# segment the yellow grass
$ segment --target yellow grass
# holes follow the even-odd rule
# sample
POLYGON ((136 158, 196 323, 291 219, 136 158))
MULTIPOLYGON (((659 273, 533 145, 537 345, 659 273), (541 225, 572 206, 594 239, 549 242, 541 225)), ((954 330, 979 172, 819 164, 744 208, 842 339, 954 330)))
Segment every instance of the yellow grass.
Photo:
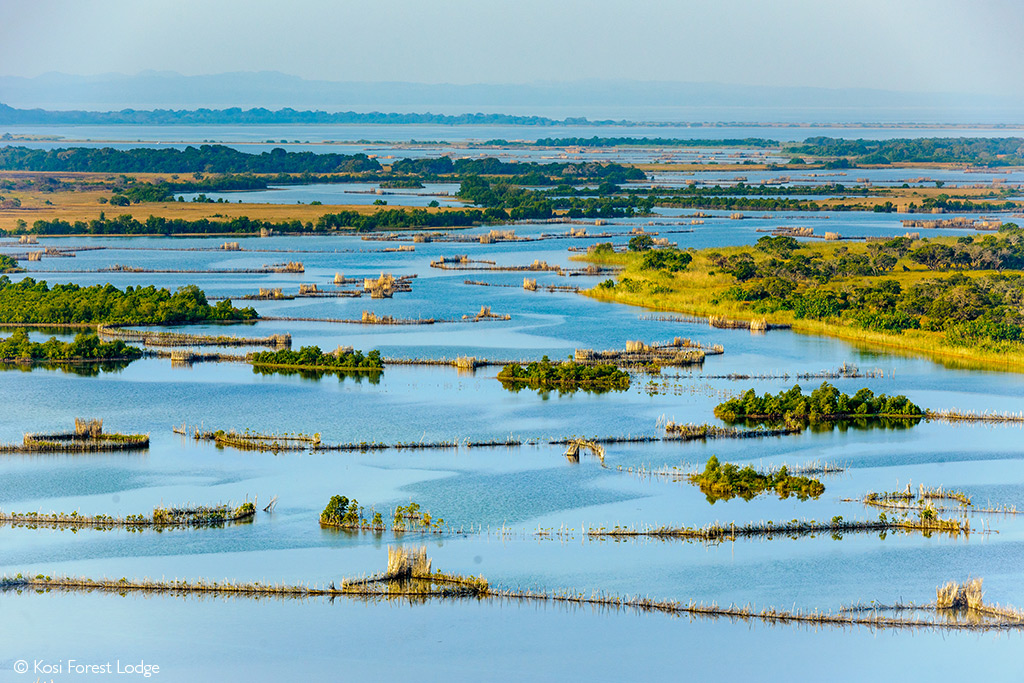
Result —
MULTIPOLYGON (((791 310, 765 314, 752 312, 750 303, 725 298, 725 291, 737 282, 731 275, 720 272, 708 258, 709 252, 727 256, 750 249, 747 247, 724 247, 693 252, 693 262, 685 271, 672 275, 640 270, 638 254, 589 255, 573 258, 627 266, 622 276, 635 281, 660 286, 668 291, 652 292, 646 286, 639 292, 626 292, 620 286, 612 290, 597 288, 580 292, 597 300, 628 304, 661 311, 672 311, 703 317, 717 315, 739 320, 767 319, 770 324, 790 324, 795 332, 841 339, 867 349, 882 349, 904 355, 922 356, 947 365, 1024 372, 1024 352, 999 352, 946 345, 944 333, 910 329, 900 334, 870 331, 854 327, 848 324, 795 318, 791 310)), ((884 279, 896 280, 904 290, 921 281, 944 277, 950 274, 927 270, 907 259, 901 259, 892 272, 879 277, 843 278, 818 287, 838 290, 854 284, 865 285, 884 279)), ((801 244, 803 251, 819 254, 826 259, 834 258, 835 250, 846 247, 852 253, 867 251, 864 243, 839 242, 801 244)), ((975 277, 992 274, 996 271, 965 271, 965 275, 975 277)), ((929 238, 932 243, 953 243, 954 237, 929 238)), ((999 271, 1003 274, 1024 275, 1022 271, 999 271)))
MULTIPOLYGON (((91 190, 56 192, 3 191, 3 197, 20 199, 22 207, 11 209, 0 209, 0 231, 15 230, 18 220, 23 220, 30 228, 34 221, 59 219, 71 222, 99 219, 101 212, 110 218, 127 213, 142 222, 151 215, 174 219, 197 220, 201 219, 222 220, 244 216, 254 219, 276 222, 296 220, 315 222, 324 214, 350 210, 366 216, 380 210, 422 208, 431 213, 458 210, 457 208, 410 207, 391 203, 385 206, 363 205, 334 205, 235 203, 206 203, 176 202, 135 204, 128 206, 114 206, 99 203, 100 197, 110 199, 111 190, 91 190)), ((15 180, 46 176, 67 181, 97 183, 116 179, 120 173, 82 173, 0 172, 0 180, 15 180)), ((129 176, 145 183, 171 179, 171 174, 133 173, 129 176)), ((180 179, 192 180, 191 174, 178 174, 180 179)))

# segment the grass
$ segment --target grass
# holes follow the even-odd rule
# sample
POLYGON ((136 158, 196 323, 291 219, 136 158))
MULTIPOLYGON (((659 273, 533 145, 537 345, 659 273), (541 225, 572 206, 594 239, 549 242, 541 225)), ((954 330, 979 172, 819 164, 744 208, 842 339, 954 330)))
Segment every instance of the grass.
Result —
MULTIPOLYGON (((602 264, 624 266, 625 270, 614 288, 598 287, 582 291, 583 295, 602 301, 627 304, 655 310, 679 312, 702 317, 719 316, 741 320, 765 319, 768 323, 789 325, 798 333, 838 338, 866 348, 883 349, 968 367, 1018 372, 1024 371, 1024 350, 993 350, 952 346, 946 343, 944 333, 910 329, 898 334, 861 329, 842 321, 799 319, 790 311, 782 310, 767 314, 753 313, 750 303, 728 299, 724 293, 737 282, 730 274, 722 272, 709 259, 709 254, 716 253, 726 257, 751 250, 746 246, 707 249, 693 252, 693 260, 686 270, 673 274, 641 270, 640 265, 641 255, 632 253, 590 254, 573 258, 602 264), (636 283, 631 291, 621 285, 623 278, 636 283)), ((904 291, 919 282, 949 276, 949 272, 931 271, 903 257, 893 271, 877 277, 838 278, 818 288, 837 290, 847 286, 873 284, 882 279, 896 280, 904 291)), ((819 255, 825 259, 834 258, 836 250, 845 247, 852 253, 866 253, 866 243, 845 242, 801 243, 801 252, 819 255)), ((1024 274, 1019 271, 974 271, 955 271, 973 277, 1002 273, 1024 274)), ((956 237, 931 237, 929 243, 953 244, 956 237)))
MULTIPOLYGON (((79 191, 42 192, 38 191, 3 191, 3 197, 20 199, 21 208, 0 209, 0 232, 17 229, 17 221, 22 220, 30 227, 37 220, 88 221, 98 219, 102 212, 109 217, 127 214, 142 222, 151 215, 172 219, 200 220, 204 218, 214 220, 241 217, 276 222, 296 220, 315 223, 321 215, 343 211, 354 211, 366 216, 380 210, 422 208, 432 213, 454 210, 450 208, 407 207, 391 203, 385 206, 363 205, 312 205, 308 204, 218 203, 166 202, 133 204, 129 206, 114 206, 99 203, 100 198, 110 199, 111 191, 103 189, 86 189, 79 191)), ((0 179, 20 179, 44 176, 79 182, 101 182, 119 174, 112 173, 0 172, 0 179)), ((139 182, 156 182, 170 179, 170 174, 131 173, 139 182)))

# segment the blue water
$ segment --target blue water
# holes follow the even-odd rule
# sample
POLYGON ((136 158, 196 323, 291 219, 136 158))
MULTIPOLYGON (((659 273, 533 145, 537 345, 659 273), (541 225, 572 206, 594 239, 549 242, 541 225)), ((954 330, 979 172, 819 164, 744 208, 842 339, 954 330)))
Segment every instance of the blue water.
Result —
MULTIPOLYGON (((1015 516, 972 516, 972 536, 875 535, 739 541, 717 545, 671 541, 589 541, 580 527, 876 517, 878 513, 842 499, 913 484, 963 489, 978 504, 1024 505, 1021 427, 924 423, 907 430, 840 430, 764 440, 610 445, 604 467, 591 456, 571 465, 547 438, 571 435, 659 434, 662 420, 713 422, 713 405, 753 385, 759 392, 786 389, 796 380, 728 381, 702 375, 829 371, 846 362, 884 371, 883 378, 834 381, 841 390, 901 393, 925 407, 1020 411, 1024 376, 969 370, 783 331, 758 335, 693 323, 646 320, 644 309, 603 303, 573 294, 524 291, 521 273, 440 271, 428 265, 437 256, 459 254, 513 265, 541 259, 573 267, 567 246, 582 247, 605 238, 502 244, 417 243, 415 252, 383 253, 386 243, 334 236, 238 238, 245 252, 183 251, 218 246, 224 238, 42 238, 40 244, 107 246, 66 259, 28 263, 29 276, 59 282, 201 286, 211 296, 238 296, 274 285, 294 293, 301 282, 330 286, 335 275, 417 274, 412 291, 387 299, 306 299, 246 302, 267 316, 359 318, 362 313, 461 320, 429 326, 390 326, 268 321, 226 330, 249 337, 289 331, 296 346, 379 348, 386 356, 562 358, 579 348, 622 348, 629 339, 660 341, 682 336, 726 347, 695 370, 667 370, 657 392, 640 376, 627 392, 597 395, 505 391, 490 367, 463 374, 453 368, 389 367, 378 381, 257 374, 241 363, 172 367, 167 360, 147 359, 93 378, 47 369, 0 372, 0 442, 19 441, 23 432, 66 429, 75 417, 103 417, 108 430, 151 433, 151 449, 141 454, 0 457, 0 509, 129 514, 170 503, 280 499, 274 513, 260 513, 254 523, 217 529, 156 532, 36 530, 0 526, 0 573, 80 574, 95 577, 197 577, 324 583, 383 569, 388 543, 425 544, 436 568, 485 576, 496 586, 595 591, 765 606, 831 609, 856 601, 929 601, 937 583, 981 575, 992 601, 1024 606, 1024 523, 1015 516), (713 454, 726 461, 765 466, 824 459, 847 464, 846 473, 825 478, 826 493, 814 502, 767 497, 710 504, 694 486, 622 472, 621 468, 701 465, 713 454), (329 442, 531 438, 540 443, 519 448, 271 455, 220 449, 170 432, 182 422, 202 427, 317 432, 329 442), (385 513, 411 499, 468 533, 438 537, 338 533, 318 527, 317 515, 334 493, 385 513), (158 268, 243 268, 298 259, 307 267, 302 275, 73 273, 118 264, 158 268), (483 306, 512 317, 510 321, 460 322, 483 306), (513 285, 507 288, 467 286, 466 279, 513 285), (563 532, 553 537, 536 536, 538 528, 563 532)), ((681 668, 707 678, 779 679, 816 672, 835 680, 862 680, 913 661, 913 673, 941 678, 970 674, 994 680, 1019 680, 1018 635, 792 628, 518 604, 206 600, 140 596, 0 593, 0 680, 23 680, 10 672, 17 659, 141 658, 163 666, 165 680, 324 678, 343 670, 356 680, 415 673, 433 679, 590 678, 604 680, 675 678, 681 668)), ((622 245, 630 228, 694 230, 664 234, 684 248, 748 244, 779 225, 806 225, 847 235, 903 234, 900 214, 796 213, 732 220, 722 211, 691 225, 691 212, 664 210, 655 218, 616 220, 587 230, 616 232, 611 241, 622 245)), ((539 283, 593 286, 601 278, 537 274, 539 283)), ((514 225, 521 235, 562 232, 568 225, 514 225)), ((294 189, 328 204, 335 186, 294 189)))

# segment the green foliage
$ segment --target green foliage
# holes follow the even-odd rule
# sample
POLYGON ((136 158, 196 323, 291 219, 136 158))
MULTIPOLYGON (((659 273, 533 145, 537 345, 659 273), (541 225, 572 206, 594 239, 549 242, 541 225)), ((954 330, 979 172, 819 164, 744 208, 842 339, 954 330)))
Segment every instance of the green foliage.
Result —
POLYGON ((363 509, 354 498, 350 501, 346 496, 334 495, 321 514, 319 520, 321 525, 355 529, 363 528, 367 524, 363 515, 363 509))
POLYGON ((361 351, 325 353, 317 346, 306 346, 297 351, 288 349, 253 353, 251 362, 253 366, 277 366, 329 370, 383 370, 383 363, 379 350, 373 350, 364 356, 361 351))
POLYGON ((174 235, 189 234, 258 233, 264 228, 281 233, 308 233, 340 229, 365 230, 433 227, 470 226, 485 222, 498 222, 509 218, 503 211, 470 209, 430 213, 423 209, 386 209, 367 214, 347 210, 320 216, 316 223, 308 222, 304 223, 299 220, 276 222, 238 217, 219 221, 206 219, 192 220, 151 216, 142 222, 127 214, 110 219, 103 217, 89 221, 77 221, 73 223, 59 219, 35 221, 30 232, 42 235, 79 234, 102 235, 141 235, 145 234, 174 235))
POLYGON ((678 272, 683 270, 689 265, 692 260, 691 254, 679 250, 675 248, 655 250, 645 252, 641 260, 641 268, 645 270, 660 270, 672 273, 678 272))
POLYGON ((169 173, 173 172, 220 173, 326 173, 380 171, 380 163, 364 154, 347 155, 331 153, 288 152, 281 148, 258 154, 248 154, 223 145, 203 145, 198 148, 189 146, 184 149, 143 147, 121 150, 110 148, 73 148, 33 149, 9 146, 0 148, 0 168, 7 170, 72 172, 108 172, 123 173, 142 172, 169 173))
POLYGON ((410 502, 409 504, 396 506, 393 517, 393 531, 408 531, 438 529, 444 526, 444 520, 440 518, 433 518, 429 511, 423 511, 418 503, 410 502))
POLYGON ((493 181, 477 176, 463 177, 458 196, 491 210, 507 211, 509 216, 514 220, 551 218, 556 210, 565 211, 569 218, 598 217, 626 217, 649 212, 654 203, 641 198, 608 196, 604 193, 617 191, 617 187, 606 182, 593 192, 600 196, 587 198, 579 196, 582 192, 569 185, 559 186, 548 192, 526 189, 520 185, 541 185, 558 180, 545 177, 530 177, 522 176, 500 181, 493 181))
POLYGON ((963 162, 993 166, 1011 166, 1024 164, 1024 138, 928 138, 872 140, 813 137, 805 140, 802 144, 788 145, 785 150, 789 153, 833 157, 852 157, 857 164, 888 164, 902 162, 963 162))
POLYGON ((785 466, 774 472, 765 474, 758 472, 749 466, 741 468, 731 463, 721 464, 716 456, 711 456, 702 473, 688 476, 691 482, 698 485, 710 503, 739 497, 749 500, 767 491, 774 491, 782 500, 794 494, 801 500, 818 497, 826 490, 819 480, 806 477, 789 475, 785 466))
POLYGON ((402 159, 392 164, 392 172, 413 175, 505 176, 516 177, 509 181, 521 185, 553 185, 561 182, 606 181, 614 183, 621 183, 627 180, 642 180, 646 177, 643 171, 615 163, 586 162, 582 163, 519 163, 505 162, 493 157, 479 159, 465 158, 454 160, 446 156, 436 158, 402 159))
POLYGON ((885 417, 892 418, 923 418, 923 411, 903 395, 894 396, 876 395, 869 389, 863 388, 852 396, 840 392, 828 382, 824 382, 809 395, 805 395, 799 385, 795 385, 789 390, 774 395, 767 393, 759 397, 752 388, 739 397, 728 400, 715 407, 715 416, 729 423, 745 422, 755 424, 766 424, 836 422, 852 419, 885 417))
POLYGON ((171 324, 205 322, 225 322, 253 320, 259 317, 253 308, 236 309, 229 300, 223 300, 212 306, 207 302, 204 291, 193 285, 183 286, 172 294, 169 290, 152 287, 127 287, 122 291, 110 284, 85 287, 74 284, 58 284, 48 288, 47 282, 26 278, 14 284, 4 275, 0 280, 0 322, 13 323, 108 323, 131 324, 171 324))
POLYGON ((88 333, 78 334, 73 342, 63 342, 52 336, 48 341, 40 343, 30 341, 26 330, 19 329, 14 331, 10 337, 0 340, 0 361, 72 361, 123 360, 139 358, 142 354, 142 350, 127 345, 120 339, 106 344, 100 340, 96 334, 88 333))
POLYGON ((632 252, 643 252, 651 250, 654 245, 653 239, 650 235, 642 234, 630 238, 627 245, 628 250, 632 252))
POLYGON ((954 245, 928 243, 914 249, 909 238, 898 238, 868 245, 867 253, 855 253, 840 247, 831 259, 805 255, 799 248, 782 257, 774 242, 760 241, 754 251, 743 251, 728 257, 709 255, 713 264, 734 276, 741 283, 725 291, 730 300, 752 302, 751 311, 762 314, 789 309, 797 319, 839 320, 867 330, 896 333, 912 329, 946 332, 947 342, 956 346, 998 349, 1000 344, 1024 342, 1024 282, 1018 274, 995 274, 971 277, 957 273, 945 278, 920 281, 904 290, 896 280, 888 279, 830 289, 819 287, 841 277, 876 277, 891 272, 900 258, 906 257, 930 269, 982 269, 987 270, 1024 269, 1024 233, 1013 224, 1005 224, 997 235, 961 237, 954 245))
POLYGON ((0 254, 0 273, 18 272, 22 270, 19 266, 17 260, 8 255, 0 254))
POLYGON ((541 390, 557 389, 566 392, 572 392, 580 389, 598 392, 629 389, 630 383, 630 375, 611 364, 585 365, 573 362, 551 363, 546 356, 539 362, 532 362, 525 366, 513 363, 504 366, 497 376, 506 388, 516 390, 525 386, 541 390))
POLYGON ((765 236, 759 238, 754 248, 763 252, 776 255, 782 258, 789 258, 794 250, 799 249, 799 243, 795 238, 788 236, 765 236))

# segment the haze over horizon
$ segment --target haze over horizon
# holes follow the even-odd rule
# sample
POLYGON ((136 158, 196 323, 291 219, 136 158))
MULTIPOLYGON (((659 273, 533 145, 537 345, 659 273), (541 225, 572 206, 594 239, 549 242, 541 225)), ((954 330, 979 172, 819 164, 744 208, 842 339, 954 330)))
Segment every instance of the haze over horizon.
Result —
POLYGON ((471 84, 523 83, 598 79, 714 83, 784 87, 866 88, 907 92, 957 92, 979 95, 1024 95, 1024 83, 1017 77, 1024 63, 1022 41, 992 39, 1024 27, 1024 4, 1007 0, 960 1, 956 0, 838 0, 834 2, 727 0, 709 4, 687 0, 654 0, 634 6, 609 0, 568 0, 557 3, 523 0, 515 4, 458 0, 383 0, 374 4, 349 0, 306 0, 285 5, 264 0, 205 2, 194 0, 97 0, 86 4, 69 0, 44 0, 7 6, 0 34, 0 71, 7 76, 32 77, 51 72, 93 74, 174 71, 186 76, 241 71, 279 71, 310 80, 471 84))
POLYGON ((910 121, 964 123, 1024 123, 1024 46, 1020 41, 992 39, 1015 26, 1024 28, 1024 4, 1002 0, 967 2, 952 0, 839 0, 835 2, 728 0, 712 4, 683 0, 656 0, 629 6, 609 0, 503 3, 461 0, 301 1, 285 6, 265 0, 202 3, 195 0, 155 0, 151 2, 44 0, 8 7, 0 31, 0 103, 20 108, 108 110, 252 107, 459 114, 473 112, 658 121, 910 121))

